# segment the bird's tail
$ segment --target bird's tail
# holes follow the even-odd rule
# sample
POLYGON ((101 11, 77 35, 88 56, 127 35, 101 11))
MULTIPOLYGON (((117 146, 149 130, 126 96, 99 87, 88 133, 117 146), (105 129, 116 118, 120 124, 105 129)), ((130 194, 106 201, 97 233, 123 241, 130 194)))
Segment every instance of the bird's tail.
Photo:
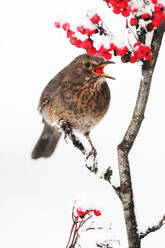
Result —
POLYGON ((37 159, 41 157, 45 157, 46 158, 50 156, 53 152, 55 149, 59 139, 61 135, 61 133, 56 131, 55 128, 52 127, 45 123, 44 126, 44 128, 38 141, 33 150, 31 155, 32 157, 32 159, 37 159))

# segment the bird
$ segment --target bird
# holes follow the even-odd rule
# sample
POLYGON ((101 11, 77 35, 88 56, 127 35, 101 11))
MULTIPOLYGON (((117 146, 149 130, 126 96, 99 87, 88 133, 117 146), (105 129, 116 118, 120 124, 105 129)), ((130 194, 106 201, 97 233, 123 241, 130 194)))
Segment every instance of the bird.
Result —
POLYGON ((44 126, 41 135, 34 148, 31 155, 32 159, 37 159, 42 157, 47 158, 53 153, 61 136, 62 132, 58 125, 61 119, 62 120, 70 124, 72 128, 87 137, 90 143, 89 134, 91 129, 99 123, 106 113, 110 104, 110 90, 105 78, 114 79, 116 78, 104 73, 104 67, 109 64, 113 64, 114 62, 106 60, 103 58, 96 55, 81 54, 75 58, 72 62, 63 69, 47 84, 42 93, 39 101, 38 110, 41 114, 44 126))

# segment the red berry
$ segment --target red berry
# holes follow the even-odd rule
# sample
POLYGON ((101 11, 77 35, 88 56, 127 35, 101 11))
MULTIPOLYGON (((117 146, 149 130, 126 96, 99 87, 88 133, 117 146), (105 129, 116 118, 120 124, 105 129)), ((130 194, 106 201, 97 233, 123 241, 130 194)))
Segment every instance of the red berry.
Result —
POLYGON ((152 22, 153 26, 157 28, 161 26, 161 21, 156 19, 153 19, 152 22))
POLYGON ((131 56, 130 58, 130 62, 133 63, 137 62, 137 58, 135 56, 131 56))
POLYGON ((142 14, 141 18, 146 21, 151 19, 151 15, 148 13, 144 13, 146 14, 142 14))
POLYGON ((101 57, 103 57, 107 60, 110 60, 112 56, 112 55, 113 54, 109 53, 109 49, 106 49, 102 44, 100 48, 97 52, 97 55, 101 57))
POLYGON ((130 15, 130 11, 127 9, 122 11, 122 15, 125 17, 128 17, 130 15))
POLYGON ((115 52, 116 50, 116 55, 120 56, 124 56, 128 51, 128 48, 126 46, 123 48, 117 48, 116 46, 115 52))
POLYGON ((152 3, 155 4, 157 3, 157 0, 152 0, 152 3))
POLYGON ((126 45, 123 49, 124 56, 128 51, 128 47, 126 45))
POLYGON ((61 26, 60 22, 55 22, 54 25, 56 28, 60 28, 61 26))
POLYGON ((68 30, 67 33, 67 38, 69 38, 75 33, 71 30, 68 30))
POLYGON ((94 209, 93 211, 95 215, 96 216, 100 216, 101 215, 101 211, 99 210, 94 209))
POLYGON ((83 25, 81 25, 77 27, 77 31, 83 33, 81 34, 85 34, 85 29, 83 25))
POLYGON ((145 56, 145 60, 147 61, 152 59, 152 54, 147 55, 149 56, 145 56))
POLYGON ((79 206, 76 210, 77 213, 80 218, 82 218, 86 215, 85 214, 79 206))
POLYGON ((86 33, 89 37, 90 36, 96 33, 96 29, 92 30, 88 28, 85 29, 85 35, 86 33))
POLYGON ((100 48, 97 52, 98 56, 102 56, 103 54, 108 52, 108 51, 102 44, 100 48))
POLYGON ((120 1, 118 4, 121 10, 122 9, 126 9, 128 5, 129 4, 125 1, 120 1))
POLYGON ((141 46, 135 47, 134 56, 139 59, 142 59, 147 57, 148 60, 148 57, 151 53, 151 48, 142 44, 139 45, 141 46))
POLYGON ((136 47, 139 47, 141 45, 140 42, 136 42, 134 45, 134 49, 136 47))
POLYGON ((162 21, 165 17, 164 13, 162 12, 156 12, 154 15, 154 19, 159 20, 157 21, 162 21))
POLYGON ((106 53, 105 55, 104 53, 104 57, 106 60, 110 60, 112 58, 112 54, 110 53, 106 53))
POLYGON ((75 37, 72 37, 71 35, 70 39, 70 43, 73 45, 74 45, 79 48, 81 47, 81 40, 79 40, 75 37))
POLYGON ((89 210, 87 210, 86 209, 85 214, 87 214, 91 212, 90 208, 89 210))
POLYGON ((68 23, 63 23, 62 28, 66 31, 70 29, 70 24, 68 23))
POLYGON ((82 48, 86 49, 93 48, 93 40, 92 40, 88 38, 88 39, 85 40, 81 42, 82 48))
POLYGON ((76 47, 81 48, 82 47, 82 43, 81 40, 77 40, 77 43, 75 45, 76 47))
POLYGON ((91 19, 90 19, 93 24, 94 24, 98 23, 101 19, 96 13, 91 19))
POLYGON ((121 12, 119 7, 115 7, 114 6, 113 11, 115 14, 120 14, 120 12, 121 12))
POLYGON ((111 51, 115 49, 116 47, 114 43, 110 43, 110 47, 109 50, 111 51))
POLYGON ((163 4, 159 3, 158 2, 155 6, 155 11, 160 12, 160 11, 164 11, 165 10, 165 6, 163 4))
POLYGON ((148 23, 146 27, 148 31, 152 31, 154 29, 154 25, 151 23, 149 23, 149 25, 148 23))
POLYGON ((91 48, 87 48, 86 50, 89 55, 96 55, 97 50, 95 49, 97 48, 92 47, 91 48))
POLYGON ((136 18, 131 18, 130 21, 130 25, 133 26, 137 25, 138 21, 138 19, 136 18))
POLYGON ((144 46, 139 46, 138 48, 134 53, 135 57, 139 58, 137 59, 142 59, 145 55, 145 51, 144 46))

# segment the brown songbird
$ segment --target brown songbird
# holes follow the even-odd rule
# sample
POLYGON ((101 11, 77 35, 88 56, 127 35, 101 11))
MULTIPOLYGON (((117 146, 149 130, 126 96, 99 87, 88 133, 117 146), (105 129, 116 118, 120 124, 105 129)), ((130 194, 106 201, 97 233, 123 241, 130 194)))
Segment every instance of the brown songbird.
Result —
POLYGON ((32 158, 35 159, 42 157, 49 157, 53 152, 57 144, 62 132, 58 127, 58 124, 60 120, 70 123, 71 127, 88 137, 90 131, 104 116, 108 109, 110 102, 110 91, 105 78, 115 79, 104 72, 103 69, 107 64, 114 63, 110 61, 106 61, 102 58, 97 56, 92 56, 84 54, 77 57, 51 80, 45 88, 40 98, 38 109, 42 116, 43 117, 44 127, 43 131, 32 153, 32 158))

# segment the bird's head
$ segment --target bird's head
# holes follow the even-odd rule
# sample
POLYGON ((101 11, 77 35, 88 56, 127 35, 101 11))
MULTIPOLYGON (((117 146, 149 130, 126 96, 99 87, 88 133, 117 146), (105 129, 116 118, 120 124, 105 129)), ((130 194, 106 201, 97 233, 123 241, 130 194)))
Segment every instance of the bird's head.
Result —
POLYGON ((83 54, 75 58, 75 60, 71 63, 74 64, 76 66, 76 70, 81 74, 81 73, 85 73, 87 76, 92 77, 104 77, 109 78, 114 80, 115 78, 105 73, 104 72, 104 67, 109 64, 113 64, 115 63, 111 61, 107 61, 102 58, 97 56, 92 56, 87 54, 83 54))

